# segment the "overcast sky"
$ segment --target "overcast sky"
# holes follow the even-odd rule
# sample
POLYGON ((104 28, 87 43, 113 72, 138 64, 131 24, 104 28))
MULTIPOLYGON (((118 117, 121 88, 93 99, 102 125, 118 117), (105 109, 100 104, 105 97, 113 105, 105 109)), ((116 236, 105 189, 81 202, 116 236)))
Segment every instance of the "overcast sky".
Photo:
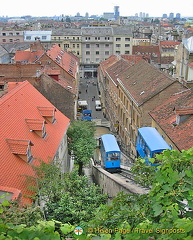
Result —
POLYGON ((101 16, 105 12, 114 12, 114 6, 119 6, 119 11, 121 16, 133 16, 137 13, 141 12, 148 13, 150 17, 161 17, 164 13, 168 14, 172 12, 175 14, 180 12, 182 17, 186 16, 190 17, 191 15, 193 18, 193 0, 180 1, 178 0, 162 0, 158 1, 152 0, 136 0, 132 1, 126 0, 72 0, 69 1, 61 0, 48 1, 50 0, 33 0, 29 1, 23 0, 5 0, 1 3, 0 12, 0 16, 6 16, 11 17, 28 15, 35 16, 58 16, 62 14, 67 15, 74 16, 79 12, 83 17, 87 11, 91 15, 97 15, 101 16))

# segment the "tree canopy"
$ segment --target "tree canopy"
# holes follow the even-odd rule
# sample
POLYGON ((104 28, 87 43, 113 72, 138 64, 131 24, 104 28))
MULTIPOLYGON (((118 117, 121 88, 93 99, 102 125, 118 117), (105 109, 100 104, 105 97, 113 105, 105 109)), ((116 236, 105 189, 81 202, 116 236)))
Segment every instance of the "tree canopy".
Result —
POLYGON ((72 150, 75 157, 75 161, 79 166, 79 176, 83 174, 82 168, 83 170, 83 165, 87 164, 92 156, 96 147, 96 141, 94 137, 95 130, 95 126, 93 122, 85 121, 73 121, 68 129, 67 133, 68 139, 69 149, 71 152, 72 150))

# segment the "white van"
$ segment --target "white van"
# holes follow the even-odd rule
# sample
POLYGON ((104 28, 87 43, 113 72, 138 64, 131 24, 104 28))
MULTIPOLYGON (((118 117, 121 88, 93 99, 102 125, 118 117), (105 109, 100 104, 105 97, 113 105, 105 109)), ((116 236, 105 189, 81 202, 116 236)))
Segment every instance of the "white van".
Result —
POLYGON ((95 107, 96 111, 100 111, 102 109, 100 100, 95 100, 95 107))

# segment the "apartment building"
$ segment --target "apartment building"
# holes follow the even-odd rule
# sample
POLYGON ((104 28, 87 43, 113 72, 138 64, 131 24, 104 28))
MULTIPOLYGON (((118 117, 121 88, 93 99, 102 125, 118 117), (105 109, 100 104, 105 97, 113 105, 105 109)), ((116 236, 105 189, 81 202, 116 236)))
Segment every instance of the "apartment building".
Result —
POLYGON ((115 27, 117 28, 113 28, 113 54, 118 54, 120 55, 127 54, 131 55, 132 53, 132 43, 133 45, 132 31, 131 27, 115 27))
POLYGON ((173 64, 175 69, 175 72, 174 77, 175 77, 185 84, 191 86, 192 88, 193 84, 193 70, 192 72, 193 64, 193 36, 189 37, 191 38, 187 38, 183 39, 181 44, 179 45, 175 55, 173 64))
POLYGON ((174 93, 182 91, 186 89, 184 86, 177 81, 169 77, 142 59, 142 56, 134 56, 125 55, 125 57, 114 58, 112 57, 100 64, 98 78, 99 86, 105 86, 100 88, 101 94, 101 101, 105 109, 105 114, 111 123, 111 130, 117 137, 121 144, 122 150, 130 154, 131 158, 135 158, 136 154, 136 148, 135 150, 137 133, 138 128, 146 126, 151 126, 151 119, 149 115, 150 111, 158 106, 170 96, 174 93))
POLYGON ((97 75, 97 68, 100 62, 101 62, 110 57, 113 53, 113 32, 111 27, 84 27, 81 29, 82 37, 82 61, 81 63, 82 77, 96 77, 97 75))
POLYGON ((59 45, 62 49, 68 51, 72 52, 75 56, 79 57, 79 58, 81 62, 81 29, 77 29, 68 28, 64 29, 53 29, 52 33, 52 37, 51 39, 52 43, 59 45))
POLYGON ((4 30, 0 31, 0 43, 8 43, 19 42, 23 42, 24 38, 24 32, 22 31, 11 30, 7 31, 8 30, 4 30))
POLYGON ((97 73, 97 69, 100 63, 101 62, 108 58, 113 54, 131 54, 132 50, 132 32, 130 27, 124 27, 83 27, 79 29, 59 29, 53 30, 52 35, 52 43, 57 44, 63 49, 71 52, 78 57, 79 57, 81 66, 80 67, 80 77, 96 77, 97 73))
POLYGON ((51 37, 52 31, 24 31, 24 41, 31 41, 33 42, 39 40, 42 42, 47 42, 51 41, 51 37))

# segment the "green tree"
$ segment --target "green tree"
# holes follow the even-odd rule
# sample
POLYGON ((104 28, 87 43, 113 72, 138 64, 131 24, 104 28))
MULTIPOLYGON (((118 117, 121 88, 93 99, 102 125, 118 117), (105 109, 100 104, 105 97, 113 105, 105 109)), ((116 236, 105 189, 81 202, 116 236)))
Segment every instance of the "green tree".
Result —
POLYGON ((105 204, 107 200, 107 195, 102 194, 100 188, 94 184, 88 182, 88 178, 85 176, 79 176, 76 170, 70 173, 62 173, 60 169, 55 163, 49 164, 42 162, 40 166, 34 168, 36 173, 38 190, 38 198, 42 199, 40 201, 45 203, 44 213, 48 221, 54 219, 63 223, 68 222, 72 224, 78 224, 82 221, 88 221, 93 215, 93 209, 99 208, 100 204, 105 204))
MULTIPOLYGON (((131 240, 142 239, 146 240, 149 239, 182 240, 180 239, 188 240, 193 238, 193 212, 188 210, 182 202, 184 199, 187 200, 187 205, 193 210, 193 192, 192 188, 193 184, 193 148, 186 151, 179 152, 174 150, 171 151, 167 150, 163 152, 163 154, 156 156, 157 159, 149 159, 153 162, 158 159, 162 164, 153 172, 147 169, 147 165, 141 168, 144 170, 144 181, 147 181, 147 176, 149 172, 152 174, 150 182, 152 186, 148 194, 140 196, 138 195, 130 195, 120 194, 114 199, 110 205, 102 205, 96 212, 96 216, 89 222, 88 227, 95 229, 99 227, 106 229, 117 227, 120 228, 125 225, 130 231, 127 235, 119 232, 114 233, 107 239, 127 239, 131 240)), ((142 182, 143 175, 140 168, 141 179, 139 180, 142 182)), ((140 163, 137 163, 137 170, 140 163)), ((100 239, 103 239, 102 233, 100 239)), ((101 235, 98 233, 93 235, 101 235)), ((102 229, 101 233, 105 231, 102 229)))
POLYGON ((94 137, 95 130, 95 126, 93 122, 85 121, 73 121, 68 129, 67 133, 69 142, 69 149, 71 152, 72 150, 75 157, 75 163, 77 163, 79 167, 78 173, 81 175, 83 174, 83 166, 87 164, 92 156, 96 147, 96 141, 94 137))

